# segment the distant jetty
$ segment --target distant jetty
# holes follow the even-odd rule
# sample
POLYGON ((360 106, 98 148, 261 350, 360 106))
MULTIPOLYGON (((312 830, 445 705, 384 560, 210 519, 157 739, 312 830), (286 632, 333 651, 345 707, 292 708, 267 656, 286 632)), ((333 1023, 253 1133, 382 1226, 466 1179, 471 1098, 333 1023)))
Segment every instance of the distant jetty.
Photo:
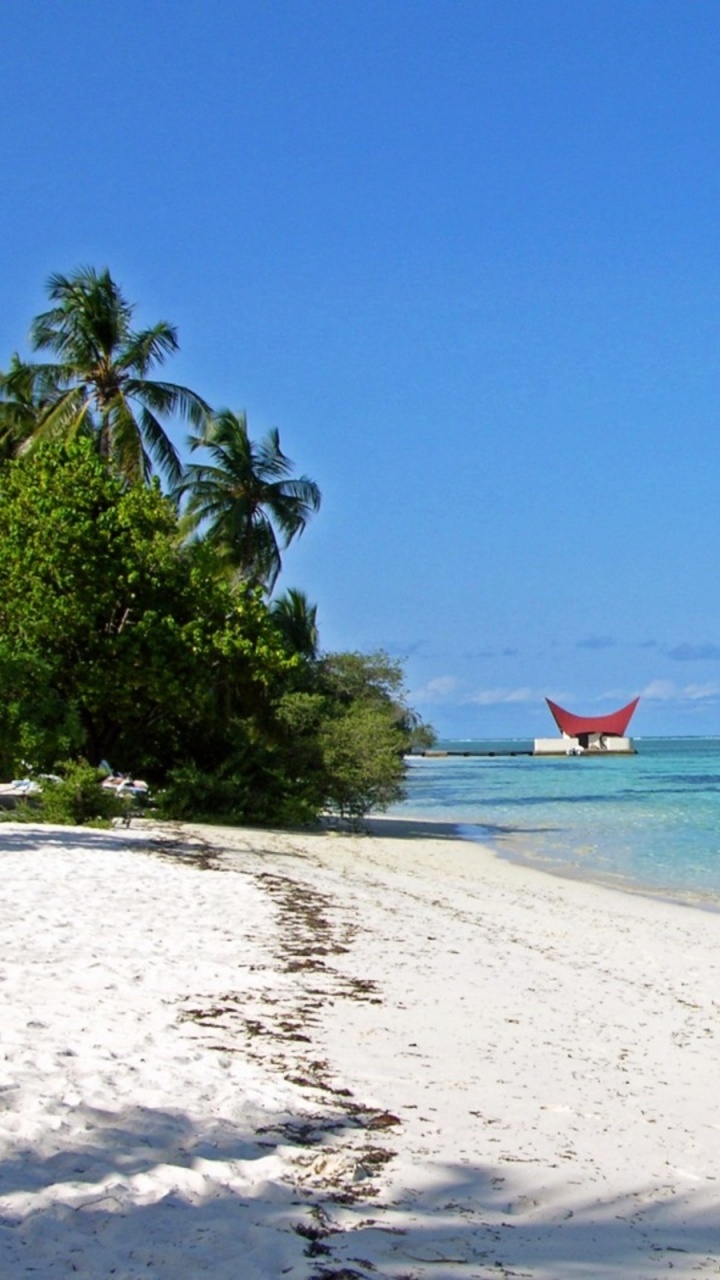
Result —
POLYGON ((498 757, 532 756, 535 752, 529 749, 475 750, 437 749, 414 750, 410 755, 428 758, 461 757, 483 757, 487 758, 498 757))

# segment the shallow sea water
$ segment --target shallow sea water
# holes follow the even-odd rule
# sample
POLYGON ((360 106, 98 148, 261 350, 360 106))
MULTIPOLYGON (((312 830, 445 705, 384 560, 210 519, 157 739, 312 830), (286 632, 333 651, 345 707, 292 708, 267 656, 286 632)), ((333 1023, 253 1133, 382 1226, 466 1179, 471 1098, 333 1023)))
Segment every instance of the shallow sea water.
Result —
MULTIPOLYGON (((457 823, 465 836, 494 846, 498 852, 561 874, 601 881, 621 888, 643 890, 720 910, 720 738, 635 739, 637 755, 624 757, 595 756, 536 758, 523 755, 487 757, 476 756, 414 757, 408 761, 407 799, 391 813, 457 823)), ((532 748, 529 741, 441 742, 437 748, 453 751, 523 751, 532 748)))

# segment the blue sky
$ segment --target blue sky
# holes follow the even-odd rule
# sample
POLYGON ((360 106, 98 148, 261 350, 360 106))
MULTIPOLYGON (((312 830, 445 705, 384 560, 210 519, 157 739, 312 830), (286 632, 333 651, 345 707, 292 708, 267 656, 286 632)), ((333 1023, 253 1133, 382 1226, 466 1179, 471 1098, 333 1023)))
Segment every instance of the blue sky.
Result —
POLYGON ((167 318, 178 325, 182 351, 166 371, 216 404, 247 410, 253 436, 277 425, 284 449, 323 489, 323 511, 286 557, 280 587, 301 586, 317 604, 325 649, 385 649, 404 660, 412 703, 446 736, 514 736, 552 732, 545 694, 581 713, 608 711, 642 693, 635 733, 720 733, 720 12, 715 0, 216 0, 121 0, 109 7, 85 0, 6 0, 3 11, 0 362, 23 345, 49 273, 106 264, 138 307, 138 324, 167 318))

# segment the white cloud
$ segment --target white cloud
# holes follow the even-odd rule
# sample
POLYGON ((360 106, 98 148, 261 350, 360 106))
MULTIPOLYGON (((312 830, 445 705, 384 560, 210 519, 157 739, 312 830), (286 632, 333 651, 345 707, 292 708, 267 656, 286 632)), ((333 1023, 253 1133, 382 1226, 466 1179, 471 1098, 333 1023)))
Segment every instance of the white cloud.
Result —
POLYGON ((428 705, 481 706, 486 707, 510 704, 544 704, 547 696, 564 704, 573 703, 573 695, 565 691, 542 690, 526 686, 509 687, 499 686, 468 692, 466 682, 451 675, 443 675, 429 680, 423 687, 409 691, 409 701, 411 705, 428 705))
POLYGON ((627 687, 619 689, 607 689, 592 699, 593 702, 611 704, 613 709, 629 702, 631 698, 637 696, 633 690, 629 692, 627 687))
POLYGON ((659 701, 669 701, 677 698, 678 692, 675 685, 672 681, 665 679, 657 679, 652 681, 641 691, 640 695, 641 699, 659 701))
POLYGON ((422 688, 411 693, 410 698, 411 703, 440 703, 451 701, 459 686, 459 682, 454 676, 447 675, 433 678, 422 688))
POLYGON ((545 692, 526 687, 497 687, 479 690, 470 694, 466 692, 462 681, 450 675, 442 675, 431 680, 420 689, 412 691, 409 698, 411 704, 432 704, 451 703, 458 706, 463 705, 489 706, 507 704, 544 702, 545 692))
POLYGON ((475 693, 465 700, 473 705, 487 706, 510 703, 528 703, 544 701, 544 694, 527 687, 512 688, 496 688, 481 690, 475 693))
POLYGON ((683 697, 692 701, 717 698, 720 693, 720 684, 716 681, 712 681, 702 684, 689 684, 683 687, 682 693, 683 697))
POLYGON ((720 696, 720 681, 710 681, 702 683, 690 683, 683 686, 677 686, 673 681, 665 679, 658 679, 650 682, 641 693, 640 697, 648 701, 671 702, 695 702, 705 700, 713 700, 720 696))

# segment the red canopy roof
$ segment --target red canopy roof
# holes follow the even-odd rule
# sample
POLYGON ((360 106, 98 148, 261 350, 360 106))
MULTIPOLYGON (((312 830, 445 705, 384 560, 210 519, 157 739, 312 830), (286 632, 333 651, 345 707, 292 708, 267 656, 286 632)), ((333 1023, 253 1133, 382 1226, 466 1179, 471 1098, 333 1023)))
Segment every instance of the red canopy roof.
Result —
POLYGON ((581 717, 567 711, 547 698, 546 699, 551 712, 561 732, 571 737, 586 733, 598 733, 621 737, 625 736, 627 727, 639 701, 639 696, 626 706, 607 716, 581 717))

